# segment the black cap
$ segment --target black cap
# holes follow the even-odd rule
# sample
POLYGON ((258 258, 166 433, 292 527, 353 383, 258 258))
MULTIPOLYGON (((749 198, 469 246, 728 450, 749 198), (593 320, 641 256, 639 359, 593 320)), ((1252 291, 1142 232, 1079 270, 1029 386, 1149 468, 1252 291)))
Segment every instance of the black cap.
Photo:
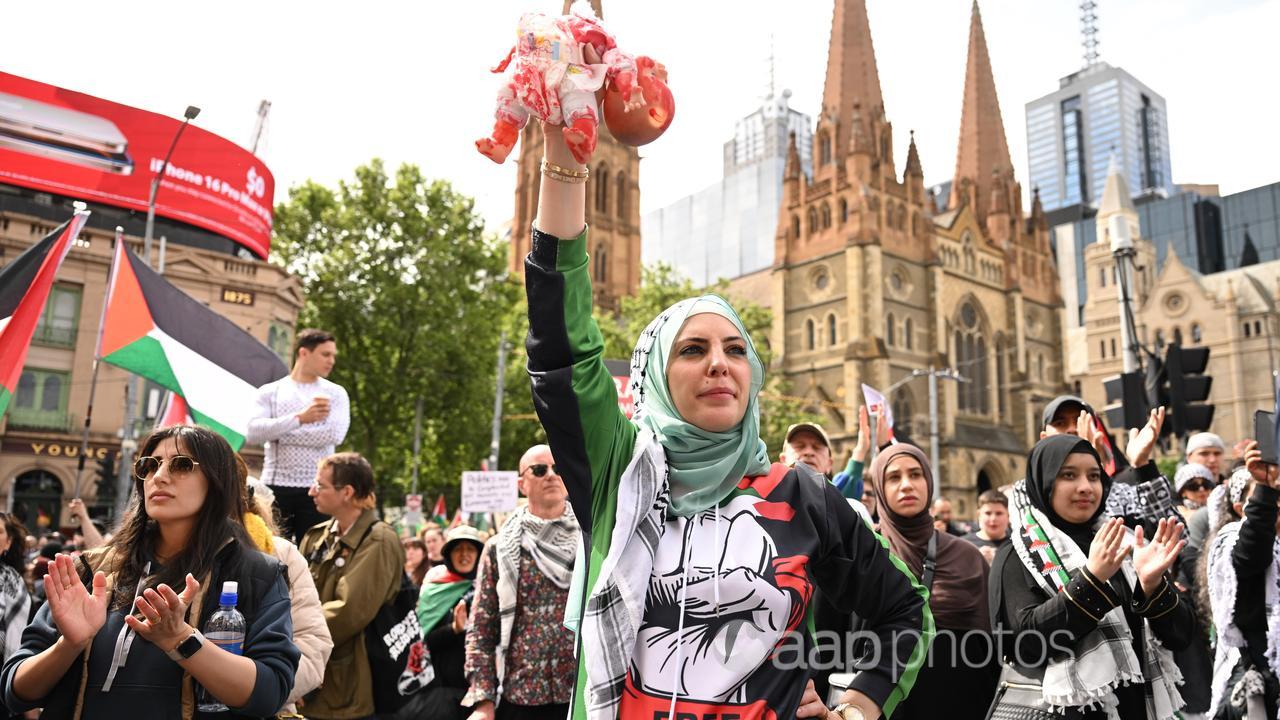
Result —
POLYGON ((1095 414, 1093 408, 1080 397, 1072 395, 1063 395, 1055 398, 1045 408, 1042 419, 1042 425, 1046 426, 1050 425, 1058 411, 1066 406, 1073 405, 1079 406, 1083 411, 1091 414, 1095 414))

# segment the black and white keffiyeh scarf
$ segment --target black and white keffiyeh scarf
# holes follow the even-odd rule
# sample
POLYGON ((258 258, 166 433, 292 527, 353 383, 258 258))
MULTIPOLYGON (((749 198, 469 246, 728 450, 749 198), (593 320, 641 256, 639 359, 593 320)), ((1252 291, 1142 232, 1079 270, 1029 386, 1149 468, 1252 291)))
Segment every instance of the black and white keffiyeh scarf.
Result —
MULTIPOLYGON (((1082 708, 1101 707, 1109 717, 1118 720, 1118 703, 1114 691, 1120 686, 1136 682, 1146 684, 1146 717, 1161 720, 1172 718, 1183 703, 1175 685, 1183 680, 1170 652, 1159 644, 1148 625, 1144 633, 1144 657, 1140 663, 1133 649, 1133 637, 1125 619, 1123 607, 1117 606, 1103 616, 1096 629, 1079 640, 1068 657, 1048 660, 1043 681, 1043 698, 1059 713, 1070 707, 1082 708)), ((1011 512, 1019 531, 1013 534, 1014 549, 1019 559, 1035 579, 1039 587, 1051 596, 1063 591, 1071 580, 1071 573, 1086 565, 1087 555, 1070 537, 1052 524, 1046 515, 1031 503, 1025 479, 1014 485, 1011 501, 1011 512)), ((1121 570, 1130 586, 1136 582, 1136 574, 1130 561, 1126 559, 1121 570)))
POLYGON ((3 659, 9 658, 20 648, 22 632, 26 628, 30 605, 30 597, 22 577, 13 567, 0 563, 0 623, 4 623, 0 630, 4 640, 3 659))
MULTIPOLYGON (((1217 635, 1209 717, 1215 717, 1223 703, 1228 701, 1242 709, 1247 706, 1249 697, 1260 693, 1246 687, 1244 680, 1235 688, 1229 688, 1230 677, 1240 662, 1246 647, 1245 639, 1235 620, 1238 584, 1232 554, 1238 540, 1243 521, 1236 521, 1224 525, 1214 537, 1208 551, 1207 578, 1214 625, 1217 635)), ((1271 564, 1265 572, 1265 599, 1267 624, 1265 657, 1274 674, 1280 666, 1280 538, 1274 544, 1271 564)))
POLYGON ((561 589, 569 589, 578 543, 579 527, 571 506, 566 502, 564 513, 557 519, 543 519, 530 512, 527 507, 520 508, 509 518, 495 540, 498 569, 496 587, 499 608, 500 634, 496 655, 497 676, 500 682, 504 677, 506 652, 510 643, 518 601, 518 590, 522 550, 528 553, 538 569, 546 578, 561 589))

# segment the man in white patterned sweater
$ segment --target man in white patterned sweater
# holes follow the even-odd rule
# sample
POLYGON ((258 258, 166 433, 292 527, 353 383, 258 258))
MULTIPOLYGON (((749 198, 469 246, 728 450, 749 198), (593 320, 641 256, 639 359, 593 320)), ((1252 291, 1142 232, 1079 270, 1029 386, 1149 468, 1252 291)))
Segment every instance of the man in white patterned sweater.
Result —
POLYGON ((258 389, 256 414, 250 422, 247 442, 265 445, 262 482, 273 487, 283 533, 297 543, 309 528, 327 519, 315 506, 308 493, 316 478, 318 461, 334 453, 337 445, 343 443, 350 424, 348 395, 344 388, 325 379, 333 369, 337 355, 335 336, 325 331, 309 329, 298 332, 295 361, 290 375, 258 389))

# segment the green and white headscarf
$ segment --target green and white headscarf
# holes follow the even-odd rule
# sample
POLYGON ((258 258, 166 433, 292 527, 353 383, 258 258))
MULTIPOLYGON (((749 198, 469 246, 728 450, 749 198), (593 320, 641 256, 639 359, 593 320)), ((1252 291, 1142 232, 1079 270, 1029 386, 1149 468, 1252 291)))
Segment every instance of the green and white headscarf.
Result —
POLYGON ((764 368, 747 331, 734 309, 721 297, 710 294, 677 302, 655 318, 638 339, 631 361, 630 390, 636 401, 632 420, 639 428, 650 430, 666 452, 671 501, 669 513, 687 518, 722 501, 743 478, 767 473, 770 465, 765 444, 759 436, 760 416, 758 398, 764 379, 764 368), (699 428, 681 417, 671 396, 667 380, 667 372, 675 340, 688 318, 702 313, 713 313, 730 321, 744 339, 751 370, 751 378, 746 413, 737 427, 724 432, 713 432, 699 428))

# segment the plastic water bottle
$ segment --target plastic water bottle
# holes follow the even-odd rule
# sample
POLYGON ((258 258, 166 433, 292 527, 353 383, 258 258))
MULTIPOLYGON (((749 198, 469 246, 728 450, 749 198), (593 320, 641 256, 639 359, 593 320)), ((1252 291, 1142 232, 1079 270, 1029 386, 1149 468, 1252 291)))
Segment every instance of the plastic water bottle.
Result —
MULTIPOLYGON (((238 600, 238 583, 234 581, 226 581, 223 586, 219 603, 219 610, 213 614, 204 626, 203 633, 207 641, 212 642, 228 652, 238 655, 243 655, 243 645, 247 626, 245 618, 235 607, 238 600)), ((198 693, 198 711, 206 713, 226 712, 229 708, 201 686, 198 693)))

